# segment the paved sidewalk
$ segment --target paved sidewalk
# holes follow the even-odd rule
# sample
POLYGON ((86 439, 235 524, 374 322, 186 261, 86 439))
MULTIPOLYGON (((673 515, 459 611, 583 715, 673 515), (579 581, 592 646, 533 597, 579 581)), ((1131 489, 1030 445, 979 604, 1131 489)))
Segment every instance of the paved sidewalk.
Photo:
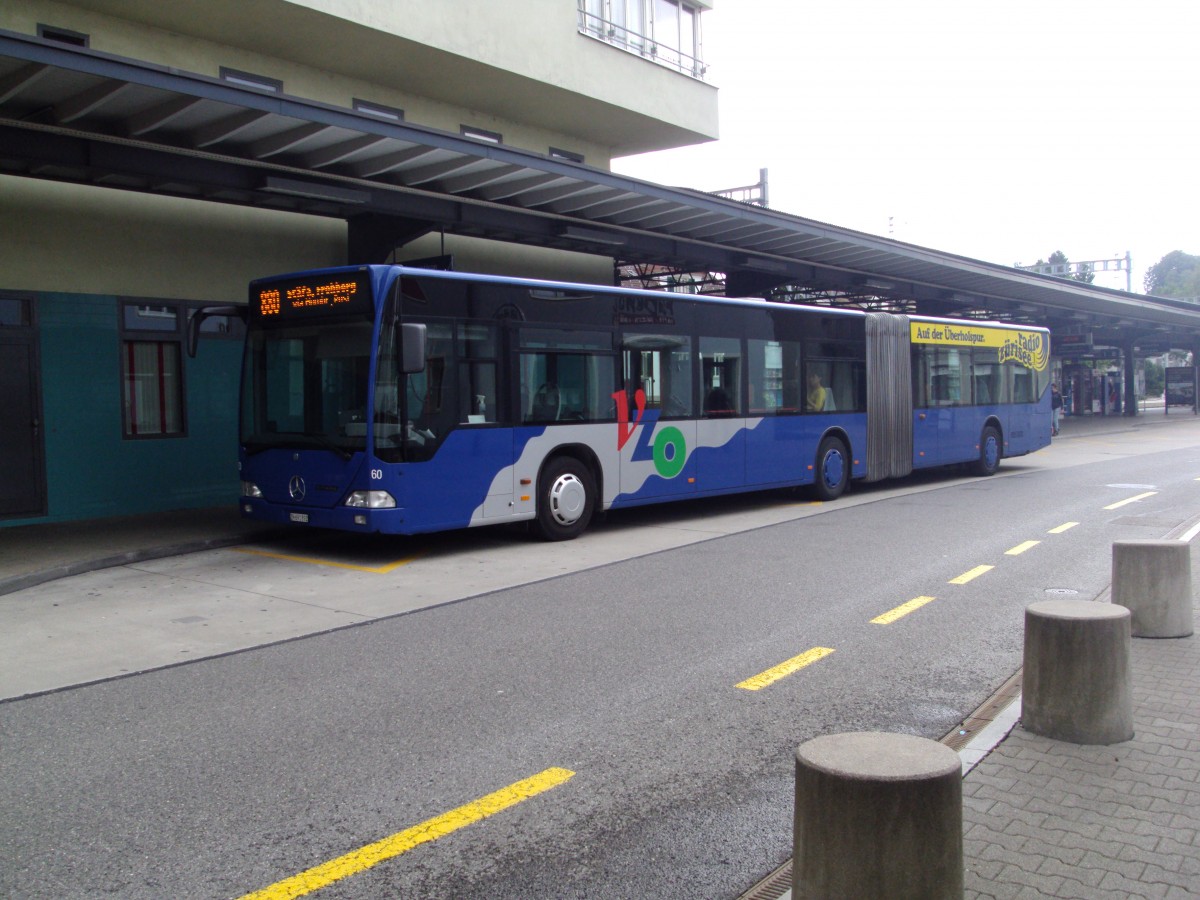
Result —
POLYGON ((279 527, 242 519, 235 503, 227 506, 80 521, 27 525, 0 529, 0 596, 57 579, 124 564, 251 542, 279 532, 279 527))
POLYGON ((1174 639, 1133 639, 1131 651, 1135 732, 1133 740, 1107 746, 1081 746, 1036 736, 1018 726, 964 780, 964 848, 967 898, 1180 898, 1200 897, 1200 699, 1200 641, 1194 636, 1174 639))

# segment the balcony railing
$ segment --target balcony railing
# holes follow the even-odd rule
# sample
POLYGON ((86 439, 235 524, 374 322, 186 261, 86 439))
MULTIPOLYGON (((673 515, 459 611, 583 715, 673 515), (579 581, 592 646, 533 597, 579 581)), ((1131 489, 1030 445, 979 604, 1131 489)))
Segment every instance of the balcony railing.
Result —
POLYGON ((698 79, 704 79, 708 68, 702 60, 675 47, 583 9, 582 4, 579 10, 579 32, 644 57, 666 67, 698 79))

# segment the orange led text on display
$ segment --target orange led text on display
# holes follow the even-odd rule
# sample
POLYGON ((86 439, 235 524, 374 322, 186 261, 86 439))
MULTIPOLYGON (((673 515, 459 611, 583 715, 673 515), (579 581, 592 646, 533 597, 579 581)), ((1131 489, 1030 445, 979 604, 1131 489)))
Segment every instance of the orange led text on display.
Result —
POLYGON ((257 321, 283 323, 300 319, 323 318, 327 316, 343 316, 370 315, 374 307, 369 272, 360 271, 352 273, 331 273, 325 276, 279 279, 253 284, 251 292, 251 304, 257 321))
POLYGON ((281 310, 281 296, 278 289, 263 290, 259 294, 259 302, 260 314, 264 316, 278 315, 281 310))
POLYGON ((349 302, 357 289, 357 284, 353 282, 334 282, 329 284, 311 285, 300 285, 287 289, 286 296, 289 307, 295 309, 307 307, 330 307, 349 302))

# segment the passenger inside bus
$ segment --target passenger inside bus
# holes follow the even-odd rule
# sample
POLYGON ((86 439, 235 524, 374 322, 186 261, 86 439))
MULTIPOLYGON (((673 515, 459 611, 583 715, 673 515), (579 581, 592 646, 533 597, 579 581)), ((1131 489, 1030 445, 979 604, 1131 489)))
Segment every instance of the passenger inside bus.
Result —
POLYGON ((822 386, 820 376, 814 372, 808 375, 808 392, 806 396, 806 411, 825 411, 828 407, 828 391, 822 386))

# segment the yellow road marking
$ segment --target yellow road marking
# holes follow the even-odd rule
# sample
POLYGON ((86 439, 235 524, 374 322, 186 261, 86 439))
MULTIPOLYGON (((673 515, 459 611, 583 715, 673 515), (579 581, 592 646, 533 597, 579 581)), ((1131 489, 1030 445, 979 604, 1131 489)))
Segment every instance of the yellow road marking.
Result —
POLYGON ((1038 545, 1041 542, 1037 540, 1028 540, 1004 552, 1007 555, 1019 555, 1038 545))
POLYGON ((243 896, 238 900, 290 900, 307 894, 401 854, 421 844, 437 839, 562 784, 576 773, 562 768, 550 768, 536 775, 400 832, 324 863, 262 889, 243 896))
POLYGON ((1048 534, 1059 534, 1071 529, 1079 524, 1078 522, 1068 522, 1049 530, 1048 534))
POLYGON ((759 690, 835 652, 832 648, 816 647, 788 660, 736 685, 736 687, 748 690, 759 690))
POLYGON ((1104 507, 1105 510, 1114 510, 1124 506, 1155 495, 1159 492, 1156 491, 1149 491, 1109 505, 1104 507))
POLYGON ((231 548, 238 552, 286 561, 306 563, 311 564, 379 574, 386 574, 419 558, 422 554, 418 553, 395 562, 376 567, 364 566, 342 563, 316 558, 297 556, 244 548, 231 548))
POLYGON ((889 624, 903 617, 936 599, 935 597, 929 596, 920 596, 901 605, 871 620, 872 624, 889 624))
POLYGON ((987 565, 980 565, 947 582, 949 583, 959 585, 965 584, 993 569, 995 566, 987 565))

